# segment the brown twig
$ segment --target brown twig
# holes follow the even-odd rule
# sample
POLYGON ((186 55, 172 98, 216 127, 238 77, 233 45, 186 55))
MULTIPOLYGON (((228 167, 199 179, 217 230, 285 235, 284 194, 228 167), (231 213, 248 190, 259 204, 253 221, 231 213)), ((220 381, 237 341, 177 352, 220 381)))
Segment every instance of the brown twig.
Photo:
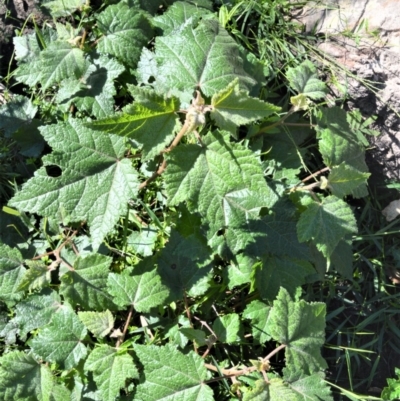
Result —
MULTIPOLYGON (((258 368, 255 366, 248 367, 240 370, 236 370, 236 368, 226 369, 221 369, 211 364, 205 364, 206 368, 215 372, 220 372, 224 375, 213 380, 221 380, 226 378, 230 378, 247 374, 257 370, 258 368)), ((285 348, 287 346, 284 344, 282 344, 276 348, 271 352, 264 358, 263 358, 261 362, 265 363, 270 360, 273 356, 281 350, 285 348)))
POLYGON ((117 343, 116 344, 116 348, 120 348, 119 347, 123 342, 125 337, 131 320, 133 313, 134 306, 132 305, 131 304, 128 314, 124 327, 122 334, 118 339, 117 343))

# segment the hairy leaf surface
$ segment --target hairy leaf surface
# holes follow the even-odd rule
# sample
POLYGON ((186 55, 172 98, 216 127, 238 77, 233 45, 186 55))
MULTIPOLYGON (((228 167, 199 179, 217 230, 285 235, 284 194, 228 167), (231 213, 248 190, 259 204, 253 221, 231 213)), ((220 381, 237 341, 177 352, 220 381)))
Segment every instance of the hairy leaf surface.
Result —
POLYGON ((93 244, 96 249, 105 236, 113 227, 120 215, 126 212, 128 198, 136 196, 138 188, 137 174, 129 160, 123 158, 125 150, 124 142, 122 138, 112 135, 99 135, 85 127, 78 120, 71 120, 67 123, 47 126, 40 131, 53 149, 53 153, 43 158, 44 165, 49 166, 55 165, 60 167, 62 171, 60 177, 52 177, 47 174, 45 167, 38 170, 35 174, 11 200, 10 204, 20 209, 46 216, 56 216, 61 213, 69 215, 71 221, 87 221, 91 229, 93 244))
POLYGON ((313 240, 319 250, 323 253, 325 257, 329 257, 332 253, 339 242, 345 235, 357 233, 357 226, 354 215, 351 209, 345 202, 334 196, 329 196, 323 199, 321 203, 313 202, 307 208, 301 215, 297 225, 297 231, 300 242, 313 240))
POLYGON ((87 356, 87 348, 82 342, 87 333, 87 331, 83 324, 79 321, 78 317, 70 307, 65 307, 52 317, 53 318, 49 325, 40 330, 39 334, 31 342, 31 347, 34 353, 48 362, 55 362, 65 369, 70 369, 78 365, 79 361, 87 356))
POLYGON ((281 288, 271 310, 268 322, 267 332, 271 334, 272 338, 282 344, 286 345, 285 352, 287 366, 290 366, 308 375, 318 372, 327 367, 326 361, 322 358, 320 350, 324 342, 325 318, 325 313, 326 305, 323 303, 306 303, 303 299, 294 303, 289 294, 285 289, 281 288))
POLYGON ((135 351, 144 367, 145 376, 146 378, 145 382, 137 387, 136 397, 141 400, 148 401, 164 400, 173 399, 177 401, 213 401, 212 389, 203 382, 208 378, 208 374, 201 357, 192 351, 187 354, 183 354, 174 347, 170 345, 160 346, 148 345, 150 346, 139 345, 135 345, 135 351))
POLYGON ((93 372, 94 379, 97 384, 104 401, 114 401, 119 394, 121 388, 125 387, 126 380, 136 378, 138 377, 138 372, 130 355, 125 352, 116 349, 107 345, 100 345, 91 352, 85 363, 85 370, 93 372))
POLYGON ((177 90, 190 93, 195 89, 199 89, 207 96, 211 96, 224 88, 238 77, 240 88, 250 90, 256 83, 245 71, 243 67, 243 61, 239 54, 238 46, 225 30, 220 26, 216 20, 206 20, 201 22, 197 28, 193 29, 189 26, 177 34, 157 38, 155 51, 158 68, 158 73, 155 86, 161 91, 177 90))
POLYGON ((130 67, 135 67, 140 55, 142 47, 146 45, 150 40, 153 34, 151 26, 145 15, 140 9, 134 7, 130 7, 126 4, 120 3, 108 6, 98 17, 97 22, 98 27, 104 35, 100 40, 97 47, 99 52, 115 56, 119 60, 130 67))

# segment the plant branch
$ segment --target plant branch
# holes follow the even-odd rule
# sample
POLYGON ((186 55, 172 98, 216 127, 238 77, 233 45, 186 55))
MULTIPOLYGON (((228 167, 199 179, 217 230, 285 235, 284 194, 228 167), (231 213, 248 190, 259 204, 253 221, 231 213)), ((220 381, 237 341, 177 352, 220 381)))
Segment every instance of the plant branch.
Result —
POLYGON ((119 347, 123 342, 125 337, 131 320, 133 313, 134 306, 132 305, 131 304, 128 314, 124 327, 122 334, 118 339, 117 343, 116 344, 116 348, 120 348, 119 347))

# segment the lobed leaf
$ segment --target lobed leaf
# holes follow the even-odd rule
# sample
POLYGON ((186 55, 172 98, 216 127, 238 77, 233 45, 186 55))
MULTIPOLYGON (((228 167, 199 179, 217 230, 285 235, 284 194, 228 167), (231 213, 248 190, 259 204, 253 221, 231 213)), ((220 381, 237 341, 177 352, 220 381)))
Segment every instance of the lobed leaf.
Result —
POLYGON ((243 67, 243 60, 240 56, 238 46, 225 30, 220 26, 216 20, 203 20, 195 30, 188 26, 183 31, 173 35, 156 38, 155 52, 158 68, 158 74, 156 78, 155 86, 160 92, 177 91, 185 92, 191 95, 194 89, 200 89, 205 96, 211 96, 224 88, 238 77, 240 89, 250 89, 257 83, 245 71, 243 67))
POLYGON ((32 351, 43 359, 48 362, 56 362, 64 369, 70 369, 78 365, 79 361, 87 356, 87 348, 82 342, 87 333, 86 327, 80 322, 74 311, 69 307, 65 307, 55 314, 49 324, 40 330, 38 335, 32 339, 31 344, 32 351))
POLYGON ((267 329, 272 338, 281 344, 285 344, 286 365, 307 375, 315 373, 327 368, 327 364, 321 355, 320 349, 324 343, 325 317, 325 311, 326 305, 323 303, 307 303, 303 300, 299 301, 293 301, 286 289, 281 288, 270 312, 267 329))
POLYGON ((140 270, 140 271, 132 273, 125 271, 121 274, 111 273, 108 278, 108 291, 113 297, 114 302, 118 305, 122 307, 130 305, 134 306, 136 311, 143 312, 147 312, 152 308, 161 305, 166 299, 169 293, 168 289, 161 281, 160 276, 155 269, 148 271, 140 270))
POLYGON ((78 317, 89 331, 95 336, 101 338, 106 336, 111 331, 114 326, 114 318, 112 314, 109 310, 102 312, 78 312, 78 317))
POLYGON ((290 86, 296 91, 300 94, 302 94, 314 100, 316 100, 324 97, 327 91, 325 83, 318 79, 317 70, 316 66, 308 60, 304 60, 301 64, 294 68, 289 68, 287 72, 287 77, 289 81, 290 86))
POLYGON ((32 356, 20 351, 13 351, 0 357, 0 391, 2 395, 2 400, 7 401, 36 401, 34 400, 45 401, 49 400, 56 401, 64 401, 70 398, 70 393, 68 389, 62 385, 57 383, 51 372, 50 368, 43 364, 39 364, 32 356))
POLYGON ((302 242, 313 240, 319 250, 323 253, 325 257, 329 257, 332 253, 339 242, 345 235, 357 233, 357 224, 353 213, 351 209, 345 202, 334 196, 329 196, 323 199, 321 203, 312 202, 301 215, 297 225, 297 230, 299 241, 302 242))
POLYGON ((203 359, 192 351, 184 355, 171 345, 159 346, 150 345, 148 346, 136 344, 135 351, 140 361, 144 367, 145 381, 137 387, 137 391, 135 397, 143 401, 151 401, 173 399, 176 401, 213 401, 213 391, 204 383, 209 377, 203 359))
POLYGON ((138 372, 131 356, 125 352, 109 346, 107 345, 100 345, 93 350, 89 355, 84 366, 85 371, 89 371, 93 372, 93 376, 102 396, 102 400, 107 401, 114 401, 120 392, 120 389, 126 387, 126 380, 129 379, 138 378, 138 372))
POLYGON ((279 111, 280 108, 271 104, 262 101, 257 98, 253 98, 249 96, 247 91, 239 89, 239 79, 237 78, 219 92, 213 95, 211 102, 213 107, 211 115, 220 129, 224 129, 233 132, 238 126, 248 124, 257 120, 265 118, 274 113, 279 111))
POLYGON ((109 268, 112 262, 112 258, 99 254, 91 254, 83 257, 79 256, 74 263, 73 269, 62 275, 61 280, 60 292, 69 303, 73 306, 79 305, 84 308, 90 310, 102 311, 106 309, 115 309, 116 307, 107 291, 107 280, 110 273, 109 268))
POLYGON ((54 177, 48 175, 45 167, 38 170, 35 174, 11 200, 9 204, 19 209, 47 216, 55 216, 61 213, 69 215, 71 221, 87 221, 91 229, 93 245, 97 249, 107 233, 112 229, 120 215, 126 212, 128 199, 136 196, 139 185, 136 172, 128 159, 123 159, 125 150, 123 139, 113 135, 99 135, 85 127, 77 120, 70 120, 69 122, 46 126, 41 131, 46 140, 53 149, 53 153, 44 157, 43 161, 45 166, 60 166, 62 176, 54 177))
POLYGON ((125 107, 123 113, 87 124, 90 128, 130 138, 135 142, 142 146, 145 160, 154 158, 173 138, 174 134, 179 130, 180 124, 175 112, 179 110, 179 101, 175 98, 166 98, 156 94, 153 90, 138 88, 132 88, 133 95, 138 99, 131 105, 125 107))
POLYGON ((144 13, 139 9, 135 7, 130 7, 126 4, 121 2, 107 7, 97 18, 97 26, 104 35, 98 42, 97 49, 100 53, 114 56, 120 61, 130 67, 135 67, 139 59, 142 47, 146 45, 153 36, 153 32, 150 23, 144 13))

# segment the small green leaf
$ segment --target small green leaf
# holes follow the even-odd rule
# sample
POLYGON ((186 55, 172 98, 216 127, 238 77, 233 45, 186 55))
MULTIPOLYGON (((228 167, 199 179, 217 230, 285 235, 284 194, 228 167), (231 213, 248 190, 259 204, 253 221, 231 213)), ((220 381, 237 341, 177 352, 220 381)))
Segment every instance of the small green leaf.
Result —
POLYGON ((325 83, 318 79, 317 68, 308 60, 304 60, 301 64, 294 68, 289 68, 287 72, 287 77, 289 81, 290 87, 300 94, 303 94, 311 99, 316 100, 324 97, 327 91, 325 83))
POLYGON ((245 125, 260 119, 266 118, 274 112, 278 112, 280 108, 267 103, 255 98, 249 97, 248 92, 244 90, 239 90, 239 80, 237 78, 225 88, 213 95, 211 102, 212 108, 211 117, 215 120, 220 129, 225 129, 231 132, 240 125, 245 125))
POLYGON ((184 336, 191 340, 196 342, 197 346, 199 347, 203 346, 207 344, 206 334, 204 331, 195 329, 188 327, 183 327, 178 330, 184 335, 184 336))
POLYGON ((168 295, 168 290, 165 285, 162 284, 160 276, 155 269, 147 271, 139 268, 132 273, 125 271, 121 274, 111 273, 108 278, 108 291, 113 297, 114 302, 118 305, 122 307, 130 305, 134 306, 136 311, 143 312, 147 312, 152 308, 160 305, 164 302, 168 295))
POLYGON ((307 303, 303 300, 299 301, 292 301, 291 297, 285 289, 281 288, 270 312, 269 318, 266 330, 272 337, 275 340, 281 344, 285 344, 286 365, 305 374, 310 375, 328 367, 321 355, 320 349, 324 343, 324 338, 326 306, 324 303, 307 303))
POLYGON ((382 399, 387 400, 394 400, 400 398, 400 368, 395 368, 395 373, 398 377, 394 379, 390 378, 386 379, 387 381, 388 386, 383 389, 381 396, 382 399))
POLYGON ((4 105, 0 107, 0 130, 4 130, 4 136, 7 138, 11 137, 12 134, 21 128, 26 128, 30 124, 32 120, 35 116, 37 112, 38 108, 32 104, 31 100, 21 95, 17 95, 4 105))
POLYGON ((141 232, 137 231, 132 232, 127 239, 127 245, 140 255, 144 257, 151 256, 157 240, 158 230, 153 226, 150 226, 142 228, 141 232))
POLYGON ((339 198, 342 198, 347 195, 352 195, 358 198, 356 190, 362 186, 366 189, 366 182, 370 174, 368 173, 361 172, 348 165, 344 162, 337 166, 333 167, 328 177, 328 188, 331 190, 332 194, 339 198))
POLYGON ((36 294, 28 296, 27 298, 19 302, 15 307, 15 316, 10 320, 9 324, 11 324, 18 328, 18 333, 21 341, 26 341, 27 334, 35 329, 40 328, 48 324, 51 320, 54 314, 55 314, 62 310, 61 300, 57 292, 53 291, 49 293, 36 294))
POLYGON ((40 75, 40 81, 44 90, 48 88, 52 85, 60 82, 64 79, 74 77, 78 79, 83 75, 87 66, 87 62, 84 57, 84 54, 82 50, 66 42, 52 42, 46 49, 41 52, 40 57, 41 62, 40 75))
POLYGON ((73 269, 62 275, 61 280, 60 292, 71 305, 75 306, 79 304, 85 309, 101 311, 108 308, 116 309, 110 296, 107 291, 107 279, 110 272, 109 269, 112 259, 109 257, 99 254, 91 254, 84 257, 78 257, 74 264, 73 269))
POLYGON ((53 316, 51 323, 40 330, 38 335, 31 340, 31 347, 34 353, 48 362, 55 362, 65 369, 70 369, 78 365, 79 361, 87 356, 87 348, 82 342, 88 331, 80 321, 71 307, 65 307, 53 316))
POLYGON ((26 270, 23 265, 24 262, 21 254, 18 249, 13 249, 4 244, 0 243, 0 300, 7 302, 15 301, 21 299, 23 292, 19 288, 26 270))
POLYGON ((207 370, 204 365, 204 360, 192 351, 184 355, 171 345, 161 346, 146 346, 137 344, 134 348, 137 355, 144 367, 145 381, 137 387, 136 398, 145 401, 152 401, 172 399, 176 401, 214 401, 212 389, 204 383, 209 377, 207 370))
POLYGON ((198 21, 212 15, 207 9, 200 7, 196 4, 196 5, 181 1, 177 1, 169 7, 165 13, 154 18, 153 21, 156 27, 162 29, 164 36, 179 32, 181 30, 188 25, 193 26, 197 25, 198 21))
POLYGON ((56 0, 52 1, 47 1, 41 2, 42 7, 47 8, 53 18, 60 17, 65 17, 70 15, 84 5, 87 2, 84 0, 56 0))
POLYGON ((271 207, 277 199, 276 194, 267 186, 260 163, 251 151, 239 144, 229 144, 229 133, 216 131, 208 134, 203 140, 205 147, 194 145, 179 146, 167 155, 168 166, 165 175, 166 190, 168 195, 168 202, 174 206, 186 200, 189 211, 200 213, 205 223, 209 224, 210 235, 216 235, 220 229, 224 229, 228 243, 236 253, 252 240, 248 227, 251 221, 258 218, 259 212, 262 207, 271 207))
POLYGON ((306 283, 307 282, 306 277, 315 273, 316 273, 314 268, 307 260, 297 259, 287 257, 267 256, 263 261, 260 267, 256 269, 255 276, 255 285, 259 292, 262 299, 270 300, 271 301, 275 299, 281 286, 284 288, 293 296, 297 287, 306 283))
POLYGON ((240 322, 238 314, 231 313, 233 314, 228 314, 217 318, 214 322, 212 327, 217 337, 218 341, 230 344, 235 342, 238 340, 238 336, 240 328, 240 322))
POLYGON ((102 312, 78 312, 78 317, 89 331, 95 336, 101 338, 105 337, 111 331, 114 326, 114 318, 112 314, 109 310, 102 312))
POLYGON ((146 16, 140 9, 134 7, 130 7, 122 2, 121 3, 108 6, 103 12, 98 15, 97 22, 97 26, 104 35, 98 42, 97 49, 100 53, 112 55, 125 64, 130 67, 135 67, 139 59, 142 47, 148 43, 153 35, 151 26, 146 16))
POLYGON ((144 156, 144 160, 151 159, 157 155, 173 138, 174 134, 179 130, 180 124, 175 112, 179 110, 179 101, 175 98, 166 98, 157 94, 151 90, 140 88, 135 88, 132 90, 136 100, 134 103, 124 108, 124 112, 108 118, 93 122, 89 124, 90 128, 130 138, 143 147, 144 156))
POLYGON ((49 285, 51 280, 51 272, 46 264, 41 261, 31 261, 27 260, 26 263, 28 265, 29 269, 25 271, 25 273, 19 285, 18 290, 24 290, 28 289, 30 290, 43 288, 49 285))
POLYGON ((339 242, 345 235, 357 233, 357 224, 353 213, 351 209, 345 202, 334 196, 330 196, 323 199, 321 203, 313 202, 307 208, 301 215, 297 225, 297 230, 299 241, 302 242, 313 240, 319 250, 323 253, 325 257, 329 257, 332 253, 339 242))
POLYGON ((293 372, 291 371, 289 376, 285 371, 284 379, 288 386, 296 395, 296 400, 303 401, 318 401, 322 400, 327 401, 334 401, 328 384, 324 379, 324 375, 322 372, 318 372, 311 375, 307 375, 303 374, 299 371, 293 372))
POLYGON ((127 379, 138 378, 138 372, 131 356, 125 352, 109 346, 107 345, 100 345, 93 350, 86 361, 84 366, 85 370, 93 372, 93 376, 102 396, 102 400, 107 401, 114 401, 120 392, 120 389, 125 387, 127 379))
POLYGON ((188 293, 192 296, 198 296, 204 294, 210 285, 210 276, 213 264, 209 248, 201 242, 193 235, 186 238, 181 237, 176 231, 172 231, 168 244, 162 250, 157 261, 158 263, 158 270, 164 285, 169 288, 170 292, 171 300, 182 299, 184 292, 188 293))
POLYGON ((249 303, 243 313, 243 318, 251 320, 251 325, 253 337, 261 344, 265 343, 271 339, 271 337, 267 331, 269 314, 271 307, 260 301, 256 300, 249 303))
POLYGON ((254 267, 255 261, 254 259, 244 254, 237 254, 228 267, 224 270, 224 275, 228 284, 228 289, 233 289, 233 287, 241 285, 250 282, 252 272, 254 267))

